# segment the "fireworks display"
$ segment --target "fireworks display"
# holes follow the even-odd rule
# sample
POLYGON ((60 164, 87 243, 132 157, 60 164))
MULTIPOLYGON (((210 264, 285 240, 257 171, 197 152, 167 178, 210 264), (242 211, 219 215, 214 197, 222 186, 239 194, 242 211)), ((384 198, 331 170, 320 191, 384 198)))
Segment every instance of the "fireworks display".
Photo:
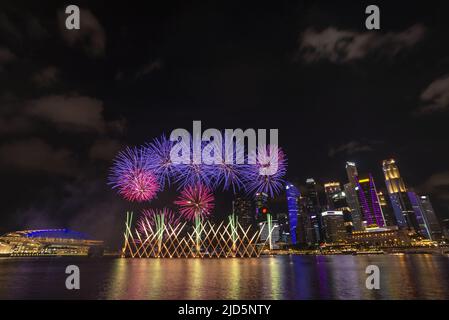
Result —
POLYGON ((159 190, 160 187, 156 177, 150 168, 148 159, 142 149, 134 148, 126 148, 124 151, 120 152, 114 162, 109 179, 109 184, 111 184, 113 189, 117 189, 119 194, 129 201, 138 201, 136 202, 148 201, 154 198, 159 190))
POLYGON ((286 173, 287 167, 287 160, 283 151, 278 146, 267 146, 266 150, 259 150, 257 158, 256 165, 250 166, 248 172, 249 174, 245 176, 247 188, 247 192, 251 194, 259 192, 263 192, 272 197, 280 192, 283 188, 285 182, 283 178, 286 173), (277 168, 272 174, 261 174, 265 170, 270 172, 270 168, 277 168))
POLYGON ((144 234, 149 231, 154 233, 168 225, 173 226, 177 225, 180 221, 180 217, 171 210, 167 208, 161 209, 144 209, 137 223, 137 227, 138 231, 144 234))
POLYGON ((144 149, 144 153, 148 160, 149 166, 157 177, 160 185, 161 189, 163 189, 166 183, 170 186, 170 181, 173 176, 174 172, 174 165, 171 160, 170 153, 174 143, 168 139, 164 135, 159 138, 154 139, 150 144, 146 145, 144 149))
POLYGON ((214 197, 211 190, 207 187, 201 184, 193 186, 188 186, 183 190, 178 198, 174 203, 179 206, 180 213, 185 219, 189 220, 193 220, 197 217, 205 218, 211 214, 214 207, 214 197))

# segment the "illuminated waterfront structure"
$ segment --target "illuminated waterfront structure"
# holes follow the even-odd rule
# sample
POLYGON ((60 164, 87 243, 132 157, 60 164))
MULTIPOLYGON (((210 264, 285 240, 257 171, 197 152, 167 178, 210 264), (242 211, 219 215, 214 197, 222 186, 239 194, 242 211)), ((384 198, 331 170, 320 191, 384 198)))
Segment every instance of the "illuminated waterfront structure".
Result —
POLYGON ((412 238, 410 236, 409 231, 403 229, 399 229, 396 225, 391 227, 369 227, 362 231, 356 231, 349 235, 347 239, 350 244, 363 246, 366 247, 406 247, 410 246, 412 242, 412 238))
POLYGON ((348 183, 344 185, 344 189, 346 196, 346 198, 348 205, 351 209, 351 214, 353 225, 354 230, 358 230, 359 231, 363 229, 362 222, 362 214, 359 202, 358 201, 357 191, 355 191, 358 174, 357 168, 355 162, 346 162, 346 170, 348 179, 348 183))
POLYGON ((245 228, 233 219, 229 219, 218 224, 213 224, 209 221, 202 220, 198 225, 191 226, 184 222, 174 225, 164 224, 164 228, 155 231, 149 224, 144 230, 132 229, 133 214, 127 212, 124 237, 124 244, 122 250, 122 257, 135 258, 218 258, 241 257, 259 257, 262 251, 268 244, 269 239, 272 238, 274 227, 268 228, 268 223, 262 223, 259 230, 252 231, 252 226, 245 228), (261 235, 262 231, 264 232, 265 240, 261 240, 261 235))
POLYGON ((356 189, 358 196, 358 200, 361 206, 363 218, 363 223, 365 227, 367 227, 375 225, 379 227, 385 226, 385 221, 383 215, 382 210, 380 206, 377 192, 373 177, 370 173, 368 176, 358 179, 356 183, 356 189))
POLYGON ((410 203, 414 212, 414 218, 416 222, 417 227, 413 229, 420 234, 422 236, 428 239, 432 238, 431 237, 429 228, 426 219, 424 215, 424 211, 421 205, 421 201, 416 193, 412 191, 408 191, 407 194, 410 201, 410 203))
POLYGON ((323 223, 324 237, 326 242, 329 243, 343 242, 346 238, 346 230, 344 218, 342 211, 326 211, 321 213, 323 223))
POLYGON ((29 230, 10 232, 0 237, 1 255, 14 256, 95 256, 103 254, 103 241, 92 240, 84 234, 66 229, 46 229, 42 230, 29 230))
POLYGON ((424 218, 426 222, 430 236, 430 239, 434 241, 438 241, 442 239, 442 229, 440 224, 435 214, 432 204, 431 204, 429 196, 425 195, 424 196, 420 196, 419 199, 424 218))
POLYGON ((294 245, 297 244, 297 229, 298 221, 299 207, 298 200, 299 202, 300 193, 298 189, 291 183, 287 182, 286 187, 287 204, 288 208, 288 213, 290 232, 291 243, 294 245))
POLYGON ((400 175, 398 167, 394 159, 383 160, 382 168, 384 173, 387 190, 395 216, 396 224, 401 228, 406 228, 413 229, 419 233, 419 226, 415 216, 415 212, 412 207, 410 200, 407 194, 407 190, 404 181, 400 175))

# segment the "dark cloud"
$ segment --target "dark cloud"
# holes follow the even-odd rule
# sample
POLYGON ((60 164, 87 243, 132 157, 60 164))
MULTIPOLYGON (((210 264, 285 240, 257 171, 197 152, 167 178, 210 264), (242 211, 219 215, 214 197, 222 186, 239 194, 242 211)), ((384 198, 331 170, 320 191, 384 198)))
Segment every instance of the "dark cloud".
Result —
POLYGON ((394 57, 400 52, 414 46, 423 39, 426 31, 424 26, 417 24, 403 31, 382 33, 369 31, 365 32, 359 32, 348 30, 341 30, 334 27, 329 27, 323 30, 319 31, 313 28, 308 28, 301 34, 300 38, 299 57, 307 63, 311 63, 323 60, 341 64, 363 59, 370 54, 377 54, 387 57, 394 57))
POLYGON ((4 47, 0 47, 0 68, 4 65, 13 61, 17 58, 13 52, 8 48, 4 47))
POLYGON ((103 27, 93 13, 87 9, 80 9, 80 30, 68 30, 65 25, 65 21, 68 15, 63 11, 58 11, 58 19, 60 31, 65 42, 71 47, 80 46, 89 56, 95 57, 104 56, 106 45, 106 35, 103 27))
POLYGON ((152 61, 144 65, 138 70, 136 74, 136 78, 140 78, 141 77, 149 74, 153 72, 162 68, 163 67, 163 63, 162 60, 158 59, 159 60, 152 61))
POLYGON ((64 130, 75 131, 94 131, 102 133, 106 131, 107 124, 102 114, 103 110, 103 102, 94 98, 82 96, 74 96, 52 95, 47 96, 28 102, 25 111, 26 114, 49 122, 64 130))
POLYGON ((328 152, 329 157, 333 157, 336 155, 340 153, 347 155, 351 155, 357 153, 374 151, 373 144, 376 144, 374 143, 364 143, 357 141, 353 140, 353 141, 348 142, 335 147, 331 147, 328 152))
POLYGON ((436 173, 430 176, 425 182, 419 189, 423 193, 427 194, 431 194, 436 197, 445 202, 449 201, 449 171, 443 171, 445 172, 436 173))
POLYGON ((72 152, 67 149, 58 149, 54 148, 44 141, 37 138, 30 138, 30 139, 6 143, 0 146, 0 161, 4 166, 6 168, 13 168, 25 171, 30 171, 42 173, 51 173, 69 176, 76 174, 77 169, 77 165, 73 158, 72 152))
POLYGON ((59 77, 60 72, 58 68, 54 66, 48 66, 37 72, 32 76, 32 80, 37 86, 42 87, 47 87, 57 82, 59 77))
POLYGON ((449 106, 449 75, 445 75, 429 84, 429 86, 421 93, 420 97, 422 101, 425 105, 418 109, 415 114, 419 115, 432 113, 447 110, 449 106))
POLYGON ((91 147, 89 151, 89 158, 97 160, 103 160, 110 161, 114 156, 122 147, 122 143, 118 140, 103 138, 95 141, 91 147))

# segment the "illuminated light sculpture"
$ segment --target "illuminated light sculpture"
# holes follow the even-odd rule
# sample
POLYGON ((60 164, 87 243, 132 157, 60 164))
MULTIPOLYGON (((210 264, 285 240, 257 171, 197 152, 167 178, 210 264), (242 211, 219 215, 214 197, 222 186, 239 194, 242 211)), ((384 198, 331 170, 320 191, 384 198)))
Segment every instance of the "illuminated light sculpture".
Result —
POLYGON ((280 192, 284 187, 284 181, 283 177, 285 176, 287 168, 287 160, 283 150, 274 145, 268 145, 265 151, 261 149, 257 151, 257 160, 255 165, 250 166, 249 174, 247 174, 246 179, 247 190, 248 194, 265 192, 272 197, 280 192))
POLYGON ((149 166, 149 160, 145 155, 142 149, 136 148, 126 148, 125 150, 119 153, 115 160, 109 176, 109 183, 113 189, 117 189, 119 194, 129 201, 138 201, 136 202, 149 201, 155 197, 160 188, 159 184, 155 175, 149 166))
MULTIPOLYGON (((143 233, 137 230, 132 231, 132 213, 127 212, 124 237, 125 241, 122 250, 122 257, 135 258, 206 258, 259 257, 267 244, 267 240, 263 241, 260 240, 261 230, 252 231, 250 226, 244 229, 238 222, 233 226, 231 221, 215 225, 208 221, 200 225, 200 230, 188 228, 186 222, 173 225, 167 224, 165 226, 162 237, 153 229, 149 228, 143 233), (203 235, 200 239, 199 250, 197 246, 196 235, 198 231, 203 235)), ((273 229, 268 231, 270 236, 273 229)))
POLYGON ((138 232, 140 232, 142 236, 148 236, 148 231, 153 232, 157 234, 158 242, 158 247, 160 251, 161 249, 164 231, 167 225, 175 225, 180 222, 180 218, 171 210, 167 208, 161 209, 143 209, 142 213, 137 222, 137 228, 138 232))

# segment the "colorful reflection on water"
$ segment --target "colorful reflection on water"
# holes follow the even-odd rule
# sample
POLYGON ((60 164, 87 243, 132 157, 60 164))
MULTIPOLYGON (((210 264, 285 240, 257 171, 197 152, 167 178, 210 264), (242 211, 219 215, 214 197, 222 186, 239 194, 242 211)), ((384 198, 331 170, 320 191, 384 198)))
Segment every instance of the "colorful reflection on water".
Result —
POLYGON ((449 299, 449 257, 433 255, 391 255, 349 256, 277 256, 248 259, 99 259, 39 258, 0 258, 0 299, 449 299), (79 265, 81 273, 81 289, 76 292, 65 289, 65 267, 70 264, 79 265), (380 290, 369 290, 365 288, 366 267, 372 264, 379 266, 381 273, 380 278, 381 286, 380 290))

